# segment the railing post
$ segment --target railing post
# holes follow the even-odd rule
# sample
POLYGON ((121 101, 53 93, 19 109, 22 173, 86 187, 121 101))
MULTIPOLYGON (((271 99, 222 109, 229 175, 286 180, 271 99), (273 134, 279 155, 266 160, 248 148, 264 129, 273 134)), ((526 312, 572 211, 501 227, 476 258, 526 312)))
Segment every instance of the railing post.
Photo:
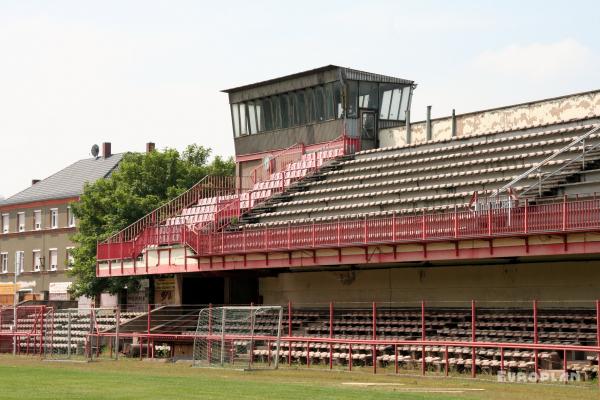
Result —
MULTIPOLYGON (((331 301, 329 305, 329 338, 332 339, 333 337, 333 326, 334 312, 334 308, 333 301, 331 301)), ((333 347, 331 341, 329 344, 329 369, 331 370, 333 367, 333 347)))
POLYGON ((392 217, 392 242, 396 243, 396 211, 394 211, 392 217))
POLYGON ((245 254, 247 247, 247 236, 246 227, 244 226, 243 225, 242 230, 243 248, 245 254))
POLYGON ((502 347, 500 347, 500 370, 503 375, 504 369, 504 348, 502 347))
POLYGON ((444 352, 445 362, 445 375, 447 378, 449 371, 449 360, 448 347, 446 344, 444 352))
MULTIPOLYGON (((372 302, 372 340, 375 341, 377 340, 377 315, 376 302, 372 302)), ((375 343, 374 342, 372 349, 372 357, 373 369, 373 373, 376 374, 377 368, 377 358, 376 351, 377 347, 375 343)))
POLYGON ((563 196, 562 209, 562 230, 565 231, 566 231, 567 227, 567 196, 565 195, 563 196))
POLYGON ((341 245, 341 231, 340 218, 338 215, 337 222, 337 244, 339 248, 341 245))
POLYGON ((524 214, 524 233, 527 234, 528 232, 528 223, 529 225, 528 216, 528 208, 529 210, 528 203, 528 199, 525 199, 524 214))
POLYGON ((396 344, 394 344, 394 366, 395 374, 397 374, 399 373, 398 354, 398 345, 396 344))
POLYGON ((147 334, 150 335, 151 327, 151 306, 150 302, 147 306, 147 334))
POLYGON ((288 249, 291 249, 291 222, 288 222, 287 229, 287 245, 288 249))
MULTIPOLYGON (((538 344, 538 308, 537 301, 535 298, 533 301, 533 317, 534 339, 534 344, 538 344)), ((539 382, 538 355, 538 349, 534 349, 534 363, 535 361, 534 369, 536 380, 536 382, 539 382)))
MULTIPOLYGON (((597 342, 595 346, 600 347, 600 300, 596 300, 596 338, 597 342)), ((600 352, 598 352, 597 355, 600 364, 600 352)), ((599 380, 599 387, 600 385, 600 378, 599 380)))
POLYGON ((422 375, 425 375, 426 371, 425 348, 426 335, 425 312, 425 301, 421 299, 421 339, 422 343, 421 348, 421 371, 422 375))
POLYGON ((476 339, 476 312, 475 301, 471 299, 471 330, 472 352, 472 377, 475 378, 476 376, 476 349, 474 346, 476 339))
POLYGON ((182 228, 182 241, 184 248, 184 268, 186 272, 188 268, 188 263, 187 250, 188 246, 187 241, 187 234, 186 236, 187 229, 186 225, 183 225, 182 228))
POLYGON ((224 230, 222 230, 221 233, 221 254, 224 254, 225 250, 224 245, 224 230))
POLYGON ((454 208, 454 237, 457 238, 458 238, 458 222, 457 207, 455 203, 454 208))
POLYGON ((115 358, 118 362, 119 356, 119 346, 120 338, 119 340, 120 326, 120 306, 116 307, 115 317, 116 321, 115 330, 115 358))
POLYGON ((351 371, 352 371, 353 358, 352 343, 350 343, 348 352, 349 350, 348 370, 351 371))
POLYGON ((313 219, 312 224, 312 246, 314 250, 315 244, 315 239, 316 241, 315 234, 315 223, 313 219))
POLYGON ((265 250, 268 249, 268 230, 267 226, 265 226, 264 231, 264 242, 265 250))
POLYGON ((426 225, 425 210, 423 210, 422 213, 422 240, 425 240, 426 238, 426 225))
POLYGON ((492 225, 492 207, 491 207, 488 202, 488 213, 487 217, 488 227, 488 236, 492 237, 492 230, 493 232, 492 225))
POLYGON ((363 219, 363 226, 364 242, 362 243, 367 244, 368 242, 368 235, 367 220, 367 216, 365 215, 363 219))
POLYGON ((565 348, 563 351, 563 375, 565 378, 565 384, 567 384, 569 380, 568 376, 567 361, 567 351, 565 348))

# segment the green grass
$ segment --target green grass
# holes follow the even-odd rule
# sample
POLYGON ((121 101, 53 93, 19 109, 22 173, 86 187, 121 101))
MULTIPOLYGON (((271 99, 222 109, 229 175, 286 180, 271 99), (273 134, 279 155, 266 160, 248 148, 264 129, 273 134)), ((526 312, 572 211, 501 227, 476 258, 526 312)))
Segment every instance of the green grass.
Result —
POLYGON ((17 399, 125 399, 328 399, 444 399, 516 399, 531 400, 536 399, 553 400, 573 398, 580 399, 597 399, 600 395, 598 388, 591 384, 570 385, 526 384, 500 384, 495 382, 464 379, 421 378, 383 374, 374 375, 364 372, 332 372, 315 369, 284 369, 276 371, 261 371, 249 372, 225 370, 192 368, 185 364, 167 364, 126 359, 119 361, 103 361, 88 363, 47 362, 37 358, 0 356, 0 398, 4 400, 17 399), (393 383, 399 386, 350 387, 344 384, 350 382, 393 383), (431 393, 435 391, 451 391, 446 393, 431 393))

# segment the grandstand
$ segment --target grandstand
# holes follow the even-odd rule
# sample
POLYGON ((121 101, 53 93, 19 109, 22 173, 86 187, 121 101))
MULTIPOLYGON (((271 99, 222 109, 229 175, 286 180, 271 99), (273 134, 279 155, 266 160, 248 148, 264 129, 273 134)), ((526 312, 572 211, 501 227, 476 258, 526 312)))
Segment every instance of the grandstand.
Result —
POLYGON ((600 330, 598 321, 600 230, 600 115, 600 91, 594 91, 414 123, 410 121, 411 98, 416 85, 412 81, 334 66, 325 67, 229 90, 237 162, 236 177, 207 177, 187 192, 98 245, 97 276, 148 276, 171 274, 176 278, 179 304, 169 309, 182 317, 153 329, 157 339, 189 334, 192 327, 176 308, 189 304, 265 304, 286 306, 287 325, 279 356, 269 347, 251 349, 257 360, 278 356, 288 363, 407 368, 445 372, 449 370, 492 373, 507 369, 537 372, 541 369, 576 370, 594 377, 597 372, 600 330))

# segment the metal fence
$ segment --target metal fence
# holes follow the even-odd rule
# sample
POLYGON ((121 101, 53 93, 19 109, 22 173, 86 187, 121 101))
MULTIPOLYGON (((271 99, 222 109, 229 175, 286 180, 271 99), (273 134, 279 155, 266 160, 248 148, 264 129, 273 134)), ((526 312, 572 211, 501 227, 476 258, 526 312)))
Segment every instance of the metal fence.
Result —
POLYGON ((10 317, 15 311, 8 307, 1 310, 0 350, 11 353, 13 343, 18 343, 16 354, 34 354, 57 360, 74 360, 115 359, 122 355, 133 357, 185 359, 209 366, 224 365, 242 368, 266 368, 281 365, 310 368, 385 371, 389 373, 409 372, 442 376, 457 373, 473 376, 495 376, 500 373, 519 372, 531 374, 536 380, 548 371, 559 371, 567 378, 576 373, 589 379, 597 377, 600 351, 600 301, 490 301, 482 302, 417 301, 413 302, 343 303, 289 303, 280 307, 251 306, 218 308, 208 305, 131 305, 109 308, 55 310, 46 306, 18 307, 16 324, 10 317))

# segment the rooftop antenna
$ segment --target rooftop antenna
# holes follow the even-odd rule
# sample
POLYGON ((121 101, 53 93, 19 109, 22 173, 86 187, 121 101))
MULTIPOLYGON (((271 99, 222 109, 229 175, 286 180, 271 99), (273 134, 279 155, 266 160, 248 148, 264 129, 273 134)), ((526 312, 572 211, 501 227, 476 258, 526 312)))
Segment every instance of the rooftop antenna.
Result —
POLYGON ((99 154, 99 146, 96 144, 94 144, 91 148, 91 155, 95 158, 97 158, 99 154))

